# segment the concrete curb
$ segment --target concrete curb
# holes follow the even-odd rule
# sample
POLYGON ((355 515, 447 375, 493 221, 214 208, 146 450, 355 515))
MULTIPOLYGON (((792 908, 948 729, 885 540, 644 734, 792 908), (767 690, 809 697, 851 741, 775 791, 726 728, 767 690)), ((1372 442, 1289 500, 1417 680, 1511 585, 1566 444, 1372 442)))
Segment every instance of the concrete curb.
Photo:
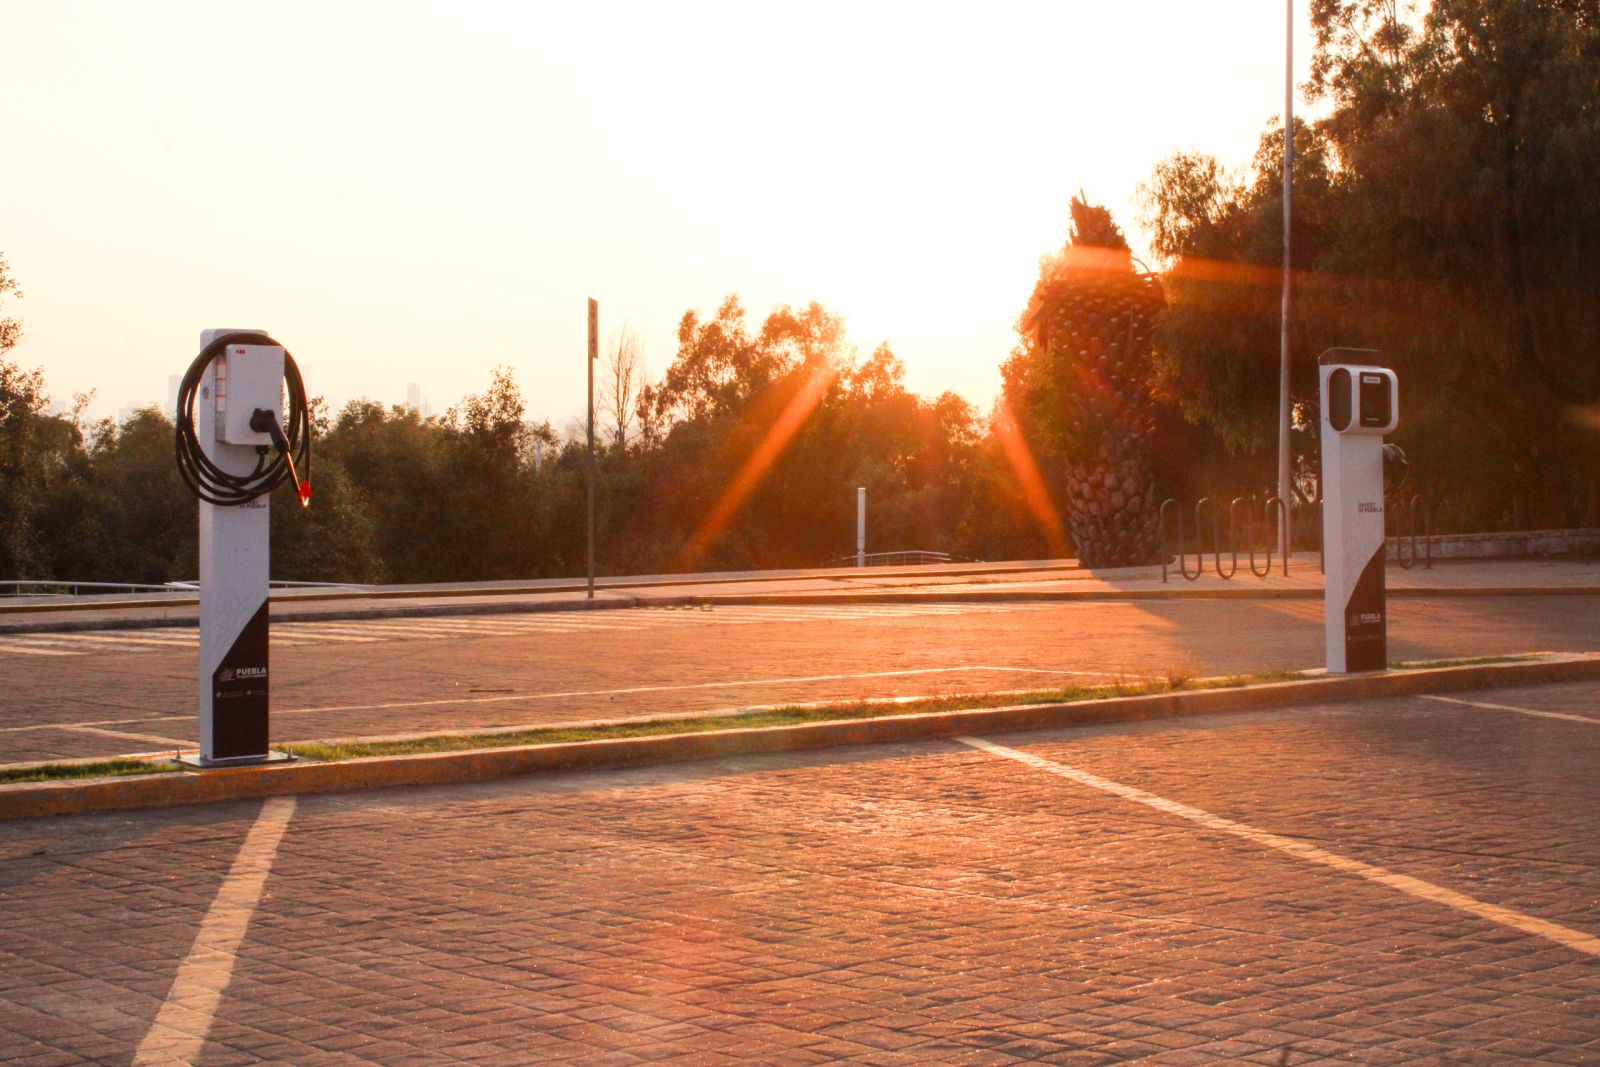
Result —
MULTIPOLYGON (((1171 586, 1157 589, 1111 590, 965 591, 954 593, 900 591, 879 593, 849 592, 773 594, 717 594, 639 599, 641 606, 664 605, 793 606, 811 604, 1053 602, 1160 600, 1324 600, 1324 589, 1307 587, 1212 587, 1190 588, 1171 586)), ((1600 587, 1390 587, 1386 592, 1389 599, 1422 599, 1444 597, 1545 596, 1600 595, 1600 587)))
POLYGON ((554 772, 618 768, 728 756, 840 746, 913 741, 976 733, 990 733, 1212 713, 1280 708, 1332 701, 1457 691, 1600 678, 1600 654, 1520 662, 1302 680, 1232 689, 1186 691, 1073 703, 1033 705, 671 735, 324 762, 306 761, 244 768, 0 786, 0 818, 20 818, 203 803, 271 796, 405 786, 453 784, 554 772))
MULTIPOLYGON (((745 572, 724 572, 602 577, 595 581, 596 592, 690 585, 722 585, 794 580, 924 577, 935 575, 962 577, 1012 573, 1036 573, 1082 569, 1076 559, 940 564, 910 567, 816 568, 745 572)), ((281 591, 270 597, 271 603, 324 602, 354 599, 374 600, 533 595, 581 592, 588 588, 585 579, 552 579, 527 582, 451 583, 364 587, 355 586, 294 592, 281 591)), ((157 594, 161 598, 41 603, 0 603, 0 615, 193 606, 198 605, 198 595, 157 594)))
MULTIPOLYGON (((962 603, 1026 603, 1173 600, 1323 600, 1323 589, 1304 587, 1211 587, 1187 588, 1180 586, 1137 590, 1003 590, 852 592, 599 596, 594 600, 393 606, 338 609, 322 611, 293 610, 271 613, 273 622, 304 622, 531 614, 653 607, 779 606, 962 603)), ((1417 599, 1474 597, 1600 596, 1600 586, 1524 586, 1520 587, 1399 587, 1386 590, 1390 599, 1417 599)), ((0 622, 0 635, 14 634, 196 627, 197 617, 190 616, 32 622, 0 622)))
MULTIPOLYGON (((641 597, 598 596, 595 600, 579 600, 474 604, 451 604, 338 609, 326 611, 295 611, 271 612, 271 622, 326 622, 396 618, 420 618, 597 611, 645 606, 641 597)), ((46 622, 0 622, 0 635, 17 634, 157 629, 198 627, 198 616, 191 614, 183 616, 134 617, 94 620, 53 620, 46 622)))

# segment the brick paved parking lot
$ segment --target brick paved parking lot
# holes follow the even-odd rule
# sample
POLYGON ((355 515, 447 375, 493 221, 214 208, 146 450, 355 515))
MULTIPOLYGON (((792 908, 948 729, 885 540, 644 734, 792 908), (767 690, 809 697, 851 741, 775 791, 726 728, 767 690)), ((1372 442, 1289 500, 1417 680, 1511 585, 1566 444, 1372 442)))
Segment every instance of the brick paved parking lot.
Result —
MULTIPOLYGON (((1199 601, 718 608, 714 611, 642 609, 583 613, 275 624, 273 630, 273 740, 285 741, 670 714, 797 701, 1045 687, 1183 668, 1212 674, 1322 665, 1323 641, 1320 601, 1199 601)), ((0 636, 0 763, 152 751, 195 744, 195 630, 169 629, 0 636)), ((1393 601, 1391 657, 1411 661, 1541 651, 1591 651, 1600 628, 1600 596, 1510 596, 1393 601)))
POLYGON ((1000 752, 949 740, 450 787, 299 798, 291 814, 215 1002, 193 994, 217 963, 196 957, 196 933, 219 945, 217 915, 239 905, 244 853, 261 854, 262 802, 0 825, 0 1061, 29 1064, 154 1062, 191 1028, 202 1065, 245 1064, 1201 1063, 1600 1064, 1600 684, 1585 683, 992 737, 1000 752))

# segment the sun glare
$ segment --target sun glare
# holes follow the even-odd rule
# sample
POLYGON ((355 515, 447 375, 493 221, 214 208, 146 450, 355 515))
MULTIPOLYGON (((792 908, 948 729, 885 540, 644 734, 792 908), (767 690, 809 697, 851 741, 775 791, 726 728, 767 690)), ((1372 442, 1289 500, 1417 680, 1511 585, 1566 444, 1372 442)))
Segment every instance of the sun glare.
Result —
POLYGON ((787 446, 838 377, 838 370, 829 364, 816 368, 788 403, 687 543, 680 560, 681 569, 690 570, 700 561, 726 528, 738 509, 760 483, 782 455, 787 446))
POLYGON ((1064 558, 1069 554, 1068 544, 1058 510, 1040 474, 1030 449, 1017 426, 1008 403, 1002 395, 999 401, 1000 408, 999 417, 994 420, 995 433, 1020 488, 1024 501, 1055 558, 1064 558))

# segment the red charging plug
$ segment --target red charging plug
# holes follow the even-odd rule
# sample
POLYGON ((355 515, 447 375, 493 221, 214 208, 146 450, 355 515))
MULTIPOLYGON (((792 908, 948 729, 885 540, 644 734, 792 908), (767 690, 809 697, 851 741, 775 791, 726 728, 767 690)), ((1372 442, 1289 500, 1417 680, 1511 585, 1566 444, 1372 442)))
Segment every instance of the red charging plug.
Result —
POLYGON ((256 409, 252 415, 249 425, 253 431, 267 433, 278 451, 287 463, 290 475, 296 485, 301 507, 309 507, 312 490, 308 480, 301 480, 296 472, 292 454, 286 437, 273 412, 265 409, 256 409))

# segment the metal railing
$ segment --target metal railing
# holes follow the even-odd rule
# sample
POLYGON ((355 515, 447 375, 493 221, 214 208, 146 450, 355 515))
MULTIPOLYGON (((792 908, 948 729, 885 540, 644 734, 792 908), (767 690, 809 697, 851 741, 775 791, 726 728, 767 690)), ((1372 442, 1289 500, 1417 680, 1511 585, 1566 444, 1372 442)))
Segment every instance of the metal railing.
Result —
POLYGON ((172 584, 120 583, 45 580, 0 580, 0 595, 22 596, 81 595, 80 590, 89 590, 93 593, 105 593, 120 592, 137 593, 160 592, 170 593, 187 591, 172 584))
MULTIPOLYGON (((117 583, 61 580, 0 580, 0 596, 72 596, 117 593, 194 593, 199 591, 199 581, 171 582, 160 584, 138 583, 117 583)), ((273 580, 269 584, 271 588, 289 589, 296 588, 369 588, 362 584, 273 580)))
POLYGON ((829 568, 856 567, 859 563, 863 566, 915 566, 950 563, 954 561, 949 553, 926 551, 901 551, 899 552, 871 553, 861 557, 855 554, 826 562, 822 565, 829 568))
MULTIPOLYGON (((364 589, 373 587, 359 583, 321 582, 307 581, 271 580, 268 585, 272 588, 292 589, 297 588, 345 588, 364 589)), ((190 591, 198 591, 200 587, 198 580, 192 581, 171 582, 166 583, 166 587, 190 591)))
MULTIPOLYGON (((1275 536, 1288 540, 1288 509, 1280 498, 1273 496, 1264 503, 1262 515, 1262 529, 1266 533, 1264 566, 1257 566, 1255 502, 1243 497, 1236 498, 1228 504, 1226 542, 1230 565, 1225 571, 1222 562, 1224 539, 1222 525, 1222 509, 1214 499, 1203 498, 1196 503, 1194 515, 1196 566, 1192 574, 1187 565, 1187 539, 1182 508, 1175 499, 1167 499, 1160 507, 1160 547, 1162 562, 1162 582, 1169 581, 1169 568, 1175 556, 1180 574, 1187 581, 1197 581, 1205 572, 1205 520, 1209 510, 1214 568, 1219 579, 1232 579, 1238 571, 1239 555, 1240 509, 1244 512, 1243 534, 1250 572, 1261 579, 1269 577, 1272 570, 1275 536), (1173 553, 1169 536, 1169 514, 1175 516, 1177 552, 1173 553)), ((1288 576, 1288 560, 1285 554, 1282 559, 1282 575, 1288 576)))

